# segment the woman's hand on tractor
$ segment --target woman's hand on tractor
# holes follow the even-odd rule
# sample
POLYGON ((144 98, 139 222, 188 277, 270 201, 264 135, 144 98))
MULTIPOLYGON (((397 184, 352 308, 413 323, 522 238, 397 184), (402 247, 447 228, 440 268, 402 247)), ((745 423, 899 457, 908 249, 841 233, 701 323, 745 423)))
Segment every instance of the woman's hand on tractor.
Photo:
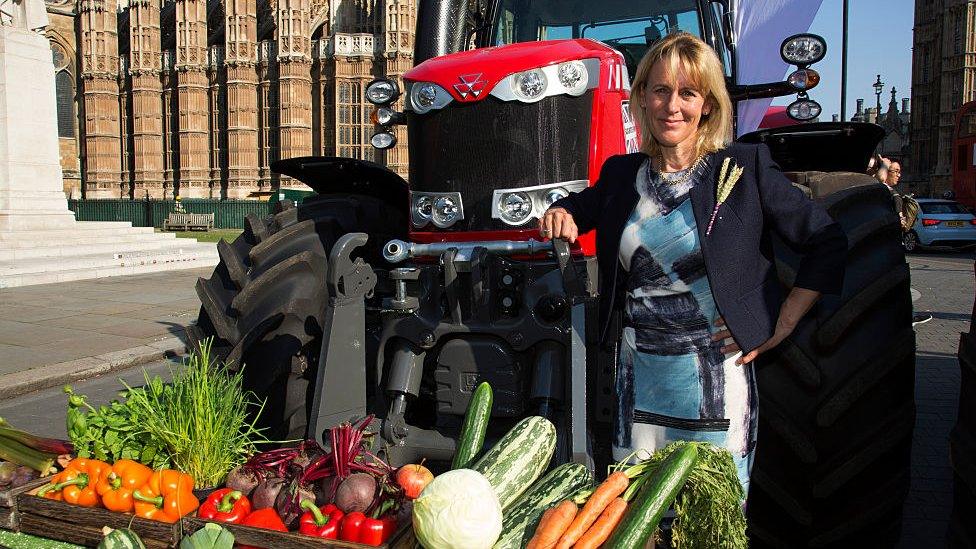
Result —
POLYGON ((554 239, 561 238, 566 240, 574 244, 578 236, 578 229, 572 215, 565 208, 555 207, 546 211, 539 223, 540 235, 543 238, 554 239))

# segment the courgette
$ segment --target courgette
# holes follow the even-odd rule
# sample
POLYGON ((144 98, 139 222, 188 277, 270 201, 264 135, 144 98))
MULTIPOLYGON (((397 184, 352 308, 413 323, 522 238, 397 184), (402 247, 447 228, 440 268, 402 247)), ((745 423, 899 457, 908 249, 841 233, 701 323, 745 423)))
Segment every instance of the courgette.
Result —
POLYGON ((686 444, 675 449, 651 475, 630 504, 620 522, 604 546, 609 549, 641 549, 654 533, 663 515, 683 487, 698 457, 698 450, 696 444, 686 444))
POLYGON ((571 498, 579 491, 592 485, 592 475, 584 465, 577 463, 566 463, 555 468, 534 484, 512 503, 503 515, 502 534, 493 549, 517 549, 525 546, 532 537, 543 512, 563 500, 571 498))
POLYGON ((493 393, 490 385, 486 382, 482 382, 474 391, 468 405, 452 463, 451 469, 469 468, 483 449, 484 439, 491 413, 493 398, 493 393))
POLYGON ((100 543, 98 544, 97 549, 145 549, 145 545, 138 535, 132 530, 125 528, 114 529, 104 536, 100 543))
POLYGON ((556 428, 550 421, 540 416, 531 416, 520 421, 474 464, 472 468, 485 476, 494 489, 503 511, 539 478, 541 474, 548 466, 556 446, 556 428))

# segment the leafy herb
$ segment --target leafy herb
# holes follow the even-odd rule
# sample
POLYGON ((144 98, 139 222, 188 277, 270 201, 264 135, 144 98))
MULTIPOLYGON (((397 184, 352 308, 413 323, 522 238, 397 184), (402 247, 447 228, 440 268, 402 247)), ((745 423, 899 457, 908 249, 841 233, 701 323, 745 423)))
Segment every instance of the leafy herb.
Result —
POLYGON ((167 391, 167 387, 159 376, 148 379, 145 387, 120 392, 121 401, 113 401, 96 409, 86 401, 87 397, 74 393, 70 385, 63 387, 68 397, 67 422, 68 434, 78 456, 112 462, 122 459, 131 459, 139 461, 153 468, 169 467, 170 463, 161 443, 143 428, 146 418, 140 410, 131 406, 130 399, 135 395, 148 393, 161 394, 167 391))
POLYGON ((162 444, 161 454, 167 454, 174 468, 189 474, 194 478, 197 488, 213 487, 221 483, 232 468, 243 463, 255 450, 256 443, 266 441, 255 424, 263 406, 257 403, 253 394, 242 389, 243 370, 232 373, 223 365, 211 359, 212 340, 201 343, 184 363, 183 368, 174 375, 173 382, 163 391, 131 389, 127 403, 143 420, 143 429, 156 441, 162 444), (248 411, 253 406, 259 412, 249 421, 248 411))

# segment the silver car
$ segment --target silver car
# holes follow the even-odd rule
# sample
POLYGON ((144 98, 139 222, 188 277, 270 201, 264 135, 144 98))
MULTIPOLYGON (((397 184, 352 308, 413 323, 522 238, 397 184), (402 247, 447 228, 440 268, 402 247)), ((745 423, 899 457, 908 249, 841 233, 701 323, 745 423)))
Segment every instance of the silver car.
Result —
POLYGON ((910 231, 903 234, 903 244, 906 251, 911 252, 916 250, 920 247, 942 247, 965 248, 976 245, 976 217, 958 202, 944 199, 916 199, 920 207, 917 218, 910 231))

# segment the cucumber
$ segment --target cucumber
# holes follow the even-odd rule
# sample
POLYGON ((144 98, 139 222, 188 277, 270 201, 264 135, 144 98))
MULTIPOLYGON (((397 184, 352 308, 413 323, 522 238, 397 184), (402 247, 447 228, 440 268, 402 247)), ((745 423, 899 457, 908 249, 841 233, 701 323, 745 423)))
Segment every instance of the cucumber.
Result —
POLYGON ((530 416, 520 421, 493 447, 480 458, 472 467, 486 478, 492 486, 504 511, 520 495, 534 483, 548 466, 556 446, 556 428, 550 421, 540 416, 530 416))
POLYGON ((490 417, 493 400, 493 393, 490 385, 486 382, 482 382, 474 391, 468 405, 462 428, 457 443, 457 448, 452 463, 451 469, 469 468, 473 462, 482 451, 485 435, 490 417))
POLYGON ((539 520, 544 511, 564 500, 572 497, 581 490, 590 486, 593 480, 589 471, 584 465, 577 463, 568 463, 556 467, 522 494, 503 515, 502 534, 493 549, 518 549, 525 546, 533 535, 539 520))
POLYGON ((145 549, 145 545, 137 534, 133 531, 126 528, 115 529, 106 534, 97 547, 97 549, 145 549))
POLYGON ((653 473, 628 506, 623 517, 604 546, 609 549, 641 549, 653 535, 663 515, 683 487, 697 459, 698 452, 696 444, 688 443, 674 450, 653 473))

